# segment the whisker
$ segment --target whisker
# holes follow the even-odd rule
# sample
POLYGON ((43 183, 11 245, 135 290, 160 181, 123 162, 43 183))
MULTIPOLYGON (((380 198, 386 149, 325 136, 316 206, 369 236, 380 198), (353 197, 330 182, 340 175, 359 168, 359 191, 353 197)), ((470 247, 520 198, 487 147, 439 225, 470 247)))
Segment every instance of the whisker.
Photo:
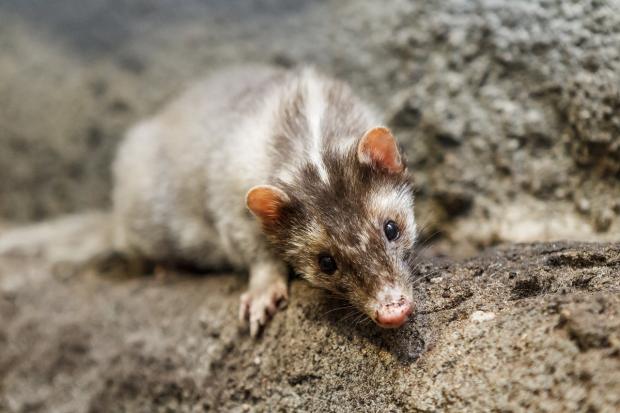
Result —
POLYGON ((357 327, 358 326, 361 324, 362 324, 369 320, 369 318, 365 315, 367 314, 360 313, 358 317, 355 320, 353 324, 357 327))
POLYGON ((359 313, 359 312, 354 310, 350 312, 338 321, 343 322, 352 318, 358 315, 359 313))
POLYGON ((354 309, 354 308, 351 304, 343 306, 334 308, 333 308, 325 312, 322 316, 323 317, 324 317, 331 313, 338 311, 349 309, 354 309))

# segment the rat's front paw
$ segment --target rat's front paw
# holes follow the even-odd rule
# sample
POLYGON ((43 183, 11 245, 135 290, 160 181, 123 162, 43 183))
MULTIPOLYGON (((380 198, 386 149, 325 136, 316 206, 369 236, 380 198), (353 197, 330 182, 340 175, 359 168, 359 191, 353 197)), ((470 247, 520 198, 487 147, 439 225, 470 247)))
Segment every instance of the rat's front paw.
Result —
POLYGON ((267 322, 279 309, 284 307, 288 298, 287 287, 286 282, 278 281, 261 288, 253 288, 241 295, 241 301, 239 315, 240 321, 249 321, 251 336, 256 337, 262 328, 267 322))

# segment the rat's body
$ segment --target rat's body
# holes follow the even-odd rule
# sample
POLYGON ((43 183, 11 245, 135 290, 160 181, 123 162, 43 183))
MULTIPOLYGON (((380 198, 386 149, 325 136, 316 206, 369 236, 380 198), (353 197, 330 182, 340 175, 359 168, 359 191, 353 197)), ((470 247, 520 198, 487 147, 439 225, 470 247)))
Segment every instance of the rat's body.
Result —
POLYGON ((242 297, 241 318, 249 318, 253 334, 276 310, 276 303, 286 299, 287 262, 314 284, 342 295, 380 324, 386 326, 402 324, 412 310, 407 264, 415 238, 411 189, 400 154, 385 145, 389 131, 380 127, 362 144, 359 140, 380 123, 378 116, 343 84, 323 76, 310 69, 287 71, 266 67, 229 68, 196 85, 154 117, 134 126, 120 147, 114 167, 114 249, 134 257, 166 262, 179 261, 206 268, 229 266, 250 272, 250 289, 242 297), (403 234, 397 257, 389 244, 379 244, 385 218, 398 221, 403 234), (392 312, 379 321, 368 301, 380 296, 375 301, 392 312), (339 268, 329 277, 322 271, 331 262, 339 268))

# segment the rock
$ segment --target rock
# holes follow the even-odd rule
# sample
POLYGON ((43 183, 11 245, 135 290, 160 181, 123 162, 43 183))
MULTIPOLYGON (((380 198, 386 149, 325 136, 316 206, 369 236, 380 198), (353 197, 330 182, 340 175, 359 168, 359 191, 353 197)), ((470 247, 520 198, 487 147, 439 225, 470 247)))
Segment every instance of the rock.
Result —
POLYGON ((591 209, 591 205, 589 200, 585 198, 581 198, 577 203, 577 209, 580 213, 585 214, 589 214, 591 209))
MULTIPOLYGON (((541 243, 502 246, 467 260, 427 259, 416 274, 417 313, 404 328, 384 331, 370 322, 351 323, 351 314, 344 310, 334 311, 334 303, 300 279, 292 281, 289 307, 276 315, 260 339, 253 340, 237 320, 238 299, 245 288, 245 278, 234 274, 192 275, 171 273, 163 283, 153 277, 109 278, 88 272, 64 281, 51 274, 47 251, 37 256, 0 255, 0 291, 11 288, 10 295, 0 295, 0 365, 3 379, 0 388, 0 407, 18 411, 36 408, 42 411, 297 411, 460 411, 529 410, 576 411, 580 405, 596 411, 614 411, 620 409, 620 279, 618 275, 620 244, 541 243)), ((54 250, 59 250, 74 235, 76 222, 65 220, 70 229, 61 231, 62 222, 55 224, 54 250)))
POLYGON ((594 217, 594 225, 597 232, 603 232, 607 231, 610 227, 615 217, 613 210, 609 208, 603 208, 597 212, 594 217))
POLYGON ((477 311, 475 311, 471 314, 470 319, 475 322, 483 322, 493 320, 495 317, 495 313, 491 312, 477 311))
MULTIPOLYGON (((529 3, 483 0, 478 2, 451 1, 443 2, 408 2, 409 10, 401 16, 398 32, 386 44, 399 43, 397 71, 409 70, 413 81, 399 89, 399 99, 419 108, 420 122, 396 122, 411 146, 412 169, 424 185, 418 200, 419 216, 433 216, 435 203, 425 203, 425 197, 445 188, 459 188, 476 202, 458 218, 461 225, 471 228, 488 225, 488 239, 480 239, 479 233, 460 231, 442 215, 433 223, 454 242, 453 251, 466 244, 491 245, 493 236, 512 224, 506 210, 521 204, 524 210, 548 209, 547 216, 535 219, 553 221, 560 210, 571 208, 576 187, 593 207, 613 204, 620 196, 620 151, 618 105, 620 77, 620 18, 598 2, 586 2, 574 7, 537 0, 529 3)), ((581 213, 590 215, 581 208, 565 214, 561 237, 575 239, 604 239, 616 226, 605 218, 584 234, 581 213)), ((547 240, 560 237, 559 233, 548 232, 547 240)))

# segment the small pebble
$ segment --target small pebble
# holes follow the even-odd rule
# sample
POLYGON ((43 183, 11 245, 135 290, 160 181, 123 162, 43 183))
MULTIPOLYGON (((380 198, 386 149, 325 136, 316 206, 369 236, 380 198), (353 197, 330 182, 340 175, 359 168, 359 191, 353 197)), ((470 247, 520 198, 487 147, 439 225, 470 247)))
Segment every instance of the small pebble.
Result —
POLYGON ((577 208, 580 213, 585 214, 589 213, 591 208, 590 201, 585 198, 581 198, 577 203, 577 208))
POLYGON ((204 312, 202 312, 199 317, 199 320, 198 320, 201 327, 202 328, 204 329, 208 327, 209 326, 209 322, 208 313, 204 312))
POLYGON ((476 311, 471 314, 470 319, 475 322, 483 322, 493 320, 495 317, 495 313, 492 312, 476 311))
POLYGON ((614 216, 614 212, 608 208, 606 208, 600 211, 599 211, 595 218, 594 222, 595 230, 598 232, 604 232, 608 230, 613 220, 614 216))

